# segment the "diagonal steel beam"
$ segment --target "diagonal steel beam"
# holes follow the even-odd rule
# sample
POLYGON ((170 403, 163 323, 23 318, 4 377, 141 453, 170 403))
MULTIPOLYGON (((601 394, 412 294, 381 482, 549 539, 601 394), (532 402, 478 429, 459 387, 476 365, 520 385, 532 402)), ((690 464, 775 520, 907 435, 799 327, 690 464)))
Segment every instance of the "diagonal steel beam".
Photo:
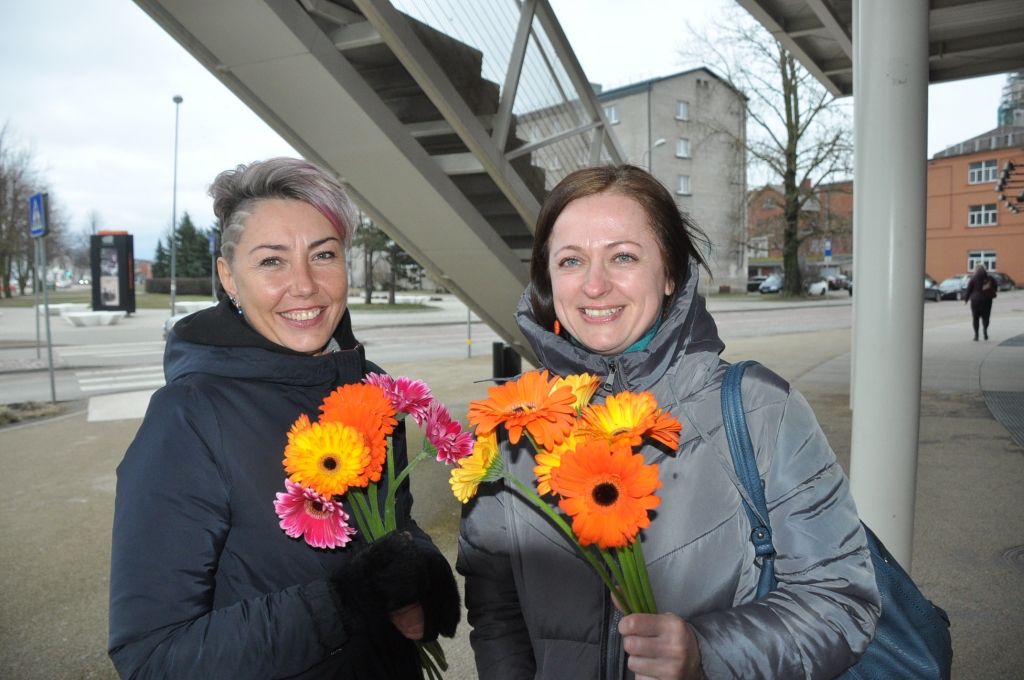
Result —
POLYGON ((534 15, 536 10, 537 0, 527 0, 522 3, 519 23, 513 45, 499 105, 494 121, 492 136, 496 147, 500 150, 505 150, 515 100, 524 62, 534 15))
POLYGON ((805 0, 805 1, 825 27, 828 33, 836 42, 847 56, 852 59, 852 39, 850 35, 842 24, 831 5, 822 0, 805 0))

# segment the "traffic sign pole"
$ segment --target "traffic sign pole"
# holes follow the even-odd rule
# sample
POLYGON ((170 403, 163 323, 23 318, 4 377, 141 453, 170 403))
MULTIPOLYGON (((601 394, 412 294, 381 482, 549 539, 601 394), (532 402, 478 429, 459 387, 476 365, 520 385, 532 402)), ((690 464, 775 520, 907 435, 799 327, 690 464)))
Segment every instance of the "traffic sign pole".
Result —
POLYGON ((39 243, 38 239, 33 239, 34 258, 33 281, 33 285, 35 301, 34 307, 35 315, 37 359, 41 359, 41 338, 39 314, 40 310, 40 264, 39 243))
MULTIPOLYGON (((48 232, 48 194, 43 193, 30 196, 29 207, 29 217, 30 235, 36 243, 37 263, 38 268, 36 278, 37 282, 41 281, 43 293, 48 355, 49 374, 52 403, 56 403, 55 383, 52 350, 52 339, 50 323, 46 268, 46 251, 44 238, 48 232)), ((37 353, 38 351, 38 303, 36 307, 37 335, 37 353)), ((38 291, 36 297, 38 301, 38 291)))

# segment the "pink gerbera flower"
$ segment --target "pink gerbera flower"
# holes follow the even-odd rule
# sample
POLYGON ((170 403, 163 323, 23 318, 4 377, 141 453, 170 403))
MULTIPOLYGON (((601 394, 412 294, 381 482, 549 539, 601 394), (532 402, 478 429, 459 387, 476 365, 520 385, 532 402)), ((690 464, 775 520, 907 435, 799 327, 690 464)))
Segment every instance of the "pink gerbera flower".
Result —
POLYGON ((453 420, 446 406, 438 401, 433 401, 427 411, 426 416, 425 437, 438 450, 437 461, 451 465, 456 461, 470 455, 474 447, 474 439, 471 433, 463 430, 461 424, 457 421, 453 420))
POLYGON ((329 548, 344 547, 357 531, 347 525, 348 515, 343 511, 341 503, 327 498, 286 478, 287 493, 276 493, 277 499, 274 503, 276 512, 281 519, 280 526, 288 536, 295 538, 303 537, 309 545, 319 548, 329 548))
POLYGON ((415 421, 418 426, 422 426, 428 409, 434 400, 427 385, 423 381, 411 379, 403 376, 395 379, 385 374, 370 373, 366 376, 363 382, 379 387, 383 390, 391 402, 396 411, 410 415, 415 421))

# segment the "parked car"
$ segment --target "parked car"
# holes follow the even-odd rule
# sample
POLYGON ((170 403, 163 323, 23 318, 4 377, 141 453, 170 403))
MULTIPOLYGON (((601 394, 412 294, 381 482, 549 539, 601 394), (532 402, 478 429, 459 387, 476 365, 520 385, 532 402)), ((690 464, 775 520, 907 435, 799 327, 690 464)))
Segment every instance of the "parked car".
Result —
POLYGON ((849 280, 847 276, 842 274, 838 275, 826 277, 830 290, 837 290, 844 289, 849 287, 849 280))
POLYGON ((994 279, 997 286, 997 290, 1001 292, 1015 290, 1016 286, 1015 282, 1009 275, 999 272, 991 271, 987 273, 994 279))
POLYGON ((926 274, 925 276, 924 289, 924 299, 929 300, 930 299, 937 302, 941 301, 942 297, 942 293, 937 283, 933 278, 926 274))
POLYGON ((939 287, 942 299, 950 299, 963 300, 965 295, 967 284, 970 279, 970 275, 956 275, 948 278, 939 284, 939 287))
POLYGON ((760 284, 764 282, 768 277, 766 276, 755 276, 753 277, 749 277, 747 281, 747 292, 758 292, 760 284))
POLYGON ((825 295, 829 287, 829 283, 823 279, 819 279, 817 280, 809 280, 804 283, 805 290, 810 295, 825 295))
POLYGON ((780 274, 772 274, 765 279, 759 286, 758 291, 763 294, 768 293, 779 293, 782 288, 784 280, 784 275, 780 274))

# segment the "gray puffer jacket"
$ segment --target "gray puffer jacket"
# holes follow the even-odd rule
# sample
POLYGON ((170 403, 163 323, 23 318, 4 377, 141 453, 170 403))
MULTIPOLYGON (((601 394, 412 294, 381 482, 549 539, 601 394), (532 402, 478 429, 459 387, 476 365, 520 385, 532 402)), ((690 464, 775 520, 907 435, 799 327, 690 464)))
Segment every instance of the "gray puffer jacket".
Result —
MULTIPOLYGON (((611 358, 589 353, 537 325, 526 292, 516 319, 544 366, 560 375, 588 372, 606 377, 596 399, 621 391, 650 391, 683 425, 678 452, 647 445, 642 451, 648 463, 659 463, 661 503, 643 534, 644 552, 660 612, 672 612, 690 623, 696 632, 707 678, 834 678, 860 658, 873 636, 881 606, 865 539, 846 479, 807 402, 781 378, 761 366, 748 369, 743 380, 744 406, 771 517, 779 589, 755 602, 758 569, 723 426, 719 389, 726 365, 717 356, 724 348, 702 297, 697 294, 697 271, 692 266, 688 280, 647 349, 611 358)), ((618 615, 602 582, 555 525, 513 489, 498 483, 481 485, 480 494, 463 509, 458 569, 466 578, 466 602, 479 675, 485 680, 538 678, 563 679, 630 678, 617 629, 618 615)), ((530 451, 505 442, 502 449, 508 464, 521 481, 534 480, 530 451)))

